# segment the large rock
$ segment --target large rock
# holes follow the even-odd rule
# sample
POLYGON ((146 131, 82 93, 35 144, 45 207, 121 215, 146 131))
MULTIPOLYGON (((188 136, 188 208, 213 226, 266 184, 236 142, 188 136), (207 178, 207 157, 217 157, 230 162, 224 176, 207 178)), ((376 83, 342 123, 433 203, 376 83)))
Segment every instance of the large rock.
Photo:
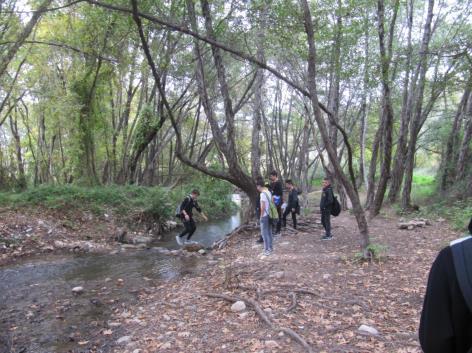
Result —
POLYGON ((146 245, 152 242, 152 238, 151 237, 141 236, 134 236, 131 240, 133 244, 146 244, 146 245))

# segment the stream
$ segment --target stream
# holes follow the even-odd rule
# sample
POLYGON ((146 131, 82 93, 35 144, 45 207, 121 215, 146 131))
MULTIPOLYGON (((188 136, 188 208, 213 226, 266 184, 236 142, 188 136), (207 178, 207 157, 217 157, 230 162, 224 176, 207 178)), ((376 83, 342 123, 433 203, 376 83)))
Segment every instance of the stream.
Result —
MULTIPOLYGON (((126 311, 127 307, 136 302, 136 298, 140 290, 151 284, 156 286, 163 282, 177 279, 182 276, 196 274, 205 266, 207 260, 203 257, 186 257, 163 254, 156 248, 161 247, 176 249, 175 235, 182 229, 179 228, 163 236, 163 241, 155 241, 148 250, 126 250, 115 254, 51 255, 27 259, 17 264, 0 268, 0 353, 21 353, 84 352, 89 350, 80 350, 79 342, 91 341, 102 337, 99 330, 110 325, 112 310, 126 311), (78 286, 84 287, 84 293, 75 296, 71 289, 78 286)), ((241 224, 240 211, 226 219, 197 224, 197 230, 192 239, 208 247, 215 241, 221 239, 241 224)), ((112 347, 102 344, 95 352, 109 352, 112 347)), ((125 336, 125 328, 116 327, 112 329, 120 338, 120 332, 125 336)), ((241 201, 239 194, 234 194, 232 200, 240 205, 241 201)))

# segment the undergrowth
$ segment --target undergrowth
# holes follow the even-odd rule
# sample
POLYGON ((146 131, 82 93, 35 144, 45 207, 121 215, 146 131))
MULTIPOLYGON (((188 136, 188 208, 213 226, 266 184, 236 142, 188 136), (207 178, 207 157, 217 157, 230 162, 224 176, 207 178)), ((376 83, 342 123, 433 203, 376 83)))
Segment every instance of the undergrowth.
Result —
POLYGON ((12 207, 16 208, 27 207, 45 207, 51 209, 77 210, 90 211, 97 215, 109 210, 124 217, 141 212, 158 222, 173 218, 176 207, 193 188, 198 188, 201 193, 199 203, 205 213, 212 218, 218 218, 230 214, 236 209, 231 200, 231 185, 223 181, 209 178, 200 178, 189 184, 181 185, 176 189, 170 190, 164 187, 150 187, 130 185, 122 186, 117 185, 88 187, 73 185, 47 185, 28 189, 21 193, 9 192, 0 192, 0 207, 12 207))

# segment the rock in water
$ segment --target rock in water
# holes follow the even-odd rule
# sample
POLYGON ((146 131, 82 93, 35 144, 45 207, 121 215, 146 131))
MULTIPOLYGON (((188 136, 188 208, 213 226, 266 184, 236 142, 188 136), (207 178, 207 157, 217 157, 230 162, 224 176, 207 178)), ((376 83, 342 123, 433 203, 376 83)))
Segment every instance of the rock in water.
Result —
POLYGON ((75 287, 72 290, 73 293, 77 295, 83 293, 84 289, 83 287, 79 286, 75 287))
POLYGON ((236 312, 240 312, 245 310, 246 308, 246 306, 244 302, 242 301, 236 301, 231 307, 231 311, 236 312))
POLYGON ((358 329, 359 332, 364 333, 365 333, 376 336, 376 335, 380 335, 379 334, 378 330, 372 327, 365 325, 361 325, 358 329))

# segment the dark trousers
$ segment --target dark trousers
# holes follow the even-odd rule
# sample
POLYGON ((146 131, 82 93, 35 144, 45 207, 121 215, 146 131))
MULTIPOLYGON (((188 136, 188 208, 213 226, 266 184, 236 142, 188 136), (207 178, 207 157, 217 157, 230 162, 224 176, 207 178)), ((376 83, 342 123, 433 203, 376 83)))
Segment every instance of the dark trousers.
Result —
POLYGON ((179 237, 183 237, 183 236, 187 235, 187 240, 190 240, 196 229, 196 225, 194 220, 191 217, 189 221, 187 221, 183 220, 183 224, 185 228, 179 235, 179 237))
POLYGON ((296 217, 297 213, 292 211, 293 210, 287 207, 284 212, 283 215, 282 219, 283 223, 283 226, 286 227, 286 220, 289 213, 291 213, 292 217, 293 224, 293 228, 296 229, 297 225, 297 219, 296 217))
POLYGON ((322 209, 321 212, 321 221, 326 233, 326 236, 331 236, 331 226, 330 222, 331 210, 329 209, 322 209))
POLYGON ((273 224, 273 228, 276 228, 273 231, 274 234, 280 233, 281 228, 282 224, 282 212, 281 205, 277 206, 276 205, 278 216, 278 220, 273 224))

